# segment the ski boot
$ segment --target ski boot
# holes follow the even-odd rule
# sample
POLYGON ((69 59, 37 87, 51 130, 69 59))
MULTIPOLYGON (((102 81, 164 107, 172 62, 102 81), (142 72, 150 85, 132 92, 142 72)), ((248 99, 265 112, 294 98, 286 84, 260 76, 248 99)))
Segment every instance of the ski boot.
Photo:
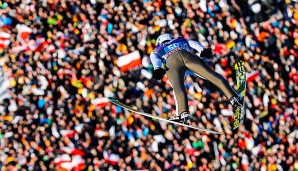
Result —
POLYGON ((176 114, 170 117, 169 120, 176 122, 178 122, 184 124, 189 125, 189 120, 190 114, 186 113, 188 112, 183 112, 179 115, 176 115, 176 114))

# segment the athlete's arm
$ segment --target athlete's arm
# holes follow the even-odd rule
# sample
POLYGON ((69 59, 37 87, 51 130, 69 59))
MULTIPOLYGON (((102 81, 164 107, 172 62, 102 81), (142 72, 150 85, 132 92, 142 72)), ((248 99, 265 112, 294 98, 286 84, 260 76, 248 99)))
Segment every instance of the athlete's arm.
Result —
POLYGON ((150 59, 153 65, 154 70, 153 73, 153 77, 154 77, 159 80, 162 79, 166 72, 164 68, 163 70, 162 63, 162 62, 159 56, 154 52, 153 51, 150 55, 150 59))
POLYGON ((188 43, 190 47, 198 52, 199 54, 199 56, 204 49, 204 46, 200 43, 196 41, 192 40, 187 40, 188 43))
POLYGON ((197 51, 199 56, 202 57, 211 58, 212 56, 212 52, 211 48, 205 48, 203 45, 196 41, 192 40, 188 40, 188 42, 189 46, 197 51))
POLYGON ((153 51, 150 55, 150 59, 153 65, 154 70, 159 69, 157 68, 162 68, 162 62, 159 56, 154 52, 153 51))

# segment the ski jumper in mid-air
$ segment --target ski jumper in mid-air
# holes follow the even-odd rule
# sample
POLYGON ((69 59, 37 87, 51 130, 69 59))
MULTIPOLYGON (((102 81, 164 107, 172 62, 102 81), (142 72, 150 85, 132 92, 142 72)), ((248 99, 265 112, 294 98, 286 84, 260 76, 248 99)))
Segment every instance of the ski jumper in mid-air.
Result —
POLYGON ((230 85, 226 79, 216 72, 208 65, 204 61, 201 57, 211 58, 212 53, 211 49, 203 47, 199 42, 192 40, 185 39, 182 37, 174 38, 173 35, 167 33, 160 35, 157 39, 156 44, 156 48, 151 52, 150 57, 152 63, 154 68, 153 75, 156 79, 160 80, 166 74, 170 82, 174 92, 174 96, 176 104, 176 113, 168 119, 170 120, 186 124, 190 123, 189 122, 189 113, 186 88, 184 82, 185 76, 185 72, 189 70, 205 78, 220 89, 230 101, 230 102, 234 108, 238 108, 242 106, 242 99, 230 85), (196 50, 199 55, 199 57, 190 51, 196 50))

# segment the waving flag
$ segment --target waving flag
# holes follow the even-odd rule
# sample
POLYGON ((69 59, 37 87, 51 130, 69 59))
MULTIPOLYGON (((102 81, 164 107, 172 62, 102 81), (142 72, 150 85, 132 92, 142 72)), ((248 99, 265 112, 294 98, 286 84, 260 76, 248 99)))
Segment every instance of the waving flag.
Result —
POLYGON ((101 98, 96 98, 92 100, 91 99, 91 103, 97 107, 102 108, 100 107, 104 107, 110 105, 110 103, 108 99, 108 98, 103 97, 101 98))
POLYGON ((253 81, 260 75, 259 71, 252 71, 252 72, 247 74, 247 82, 249 82, 253 81))
POLYGON ((18 39, 21 43, 25 43, 26 42, 25 40, 29 38, 30 34, 32 33, 32 29, 27 26, 23 24, 22 25, 18 25, 16 26, 18 33, 17 37, 18 39))
POLYGON ((6 49, 10 43, 10 34, 4 32, 0 32, 0 49, 6 49))
POLYGON ((58 169, 62 170, 69 171, 79 171, 84 169, 85 165, 85 161, 82 157, 81 155, 72 155, 72 157, 68 154, 63 154, 59 156, 57 156, 54 160, 54 162, 57 167, 61 167, 58 169))
POLYGON ((141 57, 139 51, 135 51, 133 52, 128 54, 120 57, 118 58, 117 63, 118 67, 120 67, 120 70, 124 72, 128 70, 136 67, 141 65, 142 63, 141 57))
POLYGON ((78 133, 74 130, 60 130, 60 134, 63 136, 68 137, 73 137, 78 133))
POLYGON ((38 37, 34 42, 28 45, 30 49, 30 50, 35 51, 41 51, 43 48, 43 46, 45 42, 45 38, 42 37, 38 37))
POLYGON ((63 154, 58 156, 54 159, 54 163, 59 166, 60 165, 63 163, 66 163, 71 162, 71 157, 67 154, 63 154))
POLYGON ((120 158, 119 154, 115 154, 111 153, 113 154, 108 154, 106 150, 105 152, 104 150, 103 155, 105 162, 109 164, 114 166, 117 165, 118 162, 120 158))

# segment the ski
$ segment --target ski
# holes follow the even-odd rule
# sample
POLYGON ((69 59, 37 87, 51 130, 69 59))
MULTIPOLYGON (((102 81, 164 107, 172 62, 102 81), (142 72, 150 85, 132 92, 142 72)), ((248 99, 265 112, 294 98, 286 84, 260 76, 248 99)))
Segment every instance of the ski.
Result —
POLYGON ((203 128, 195 127, 196 126, 187 125, 185 124, 172 121, 165 118, 160 117, 156 116, 154 116, 150 114, 136 110, 129 106, 119 101, 118 100, 111 97, 109 97, 108 100, 114 104, 119 106, 129 111, 136 113, 136 114, 140 114, 140 115, 152 118, 162 121, 178 125, 183 126, 194 129, 201 131, 202 131, 215 134, 221 134, 221 133, 211 130, 203 128))
POLYGON ((246 72, 244 64, 244 61, 240 60, 234 66, 234 68, 236 72, 236 78, 237 92, 241 97, 242 101, 243 99, 243 104, 241 108, 238 108, 234 109, 235 116, 234 114, 233 130, 234 129, 235 129, 242 125, 244 123, 245 111, 245 102, 246 84, 246 72))

